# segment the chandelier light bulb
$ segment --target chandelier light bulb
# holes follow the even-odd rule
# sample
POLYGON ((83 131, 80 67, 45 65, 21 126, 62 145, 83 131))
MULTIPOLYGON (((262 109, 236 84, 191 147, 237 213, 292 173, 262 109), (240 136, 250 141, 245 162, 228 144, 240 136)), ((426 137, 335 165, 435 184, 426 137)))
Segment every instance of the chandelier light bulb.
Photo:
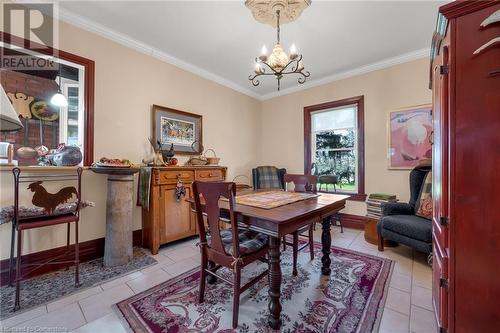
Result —
POLYGON ((302 71, 304 68, 304 66, 302 60, 300 60, 298 64, 298 71, 302 71))
POLYGON ((296 58, 298 53, 297 54, 297 49, 295 45, 296 44, 292 44, 290 48, 290 59, 292 59, 296 58))
POLYGON ((261 60, 259 61, 266 62, 268 57, 267 56, 267 49, 265 45, 262 46, 260 57, 259 55, 258 59, 261 60))
POLYGON ((266 45, 263 45, 261 49, 261 55, 263 56, 267 56, 268 51, 267 50, 266 45))
POLYGON ((257 75, 258 74, 262 73, 262 68, 260 64, 261 63, 256 62, 255 64, 254 71, 257 75))

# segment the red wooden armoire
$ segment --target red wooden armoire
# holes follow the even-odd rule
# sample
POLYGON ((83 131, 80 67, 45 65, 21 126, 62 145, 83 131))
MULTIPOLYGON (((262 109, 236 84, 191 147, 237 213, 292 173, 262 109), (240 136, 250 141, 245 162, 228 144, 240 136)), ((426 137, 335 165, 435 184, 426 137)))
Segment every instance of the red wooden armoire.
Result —
POLYGON ((432 40, 431 85, 433 92, 434 141, 433 160, 433 194, 434 206, 433 229, 433 303, 441 332, 500 332, 500 17, 500 3, 496 1, 458 1, 444 6, 439 9, 437 28, 432 40))

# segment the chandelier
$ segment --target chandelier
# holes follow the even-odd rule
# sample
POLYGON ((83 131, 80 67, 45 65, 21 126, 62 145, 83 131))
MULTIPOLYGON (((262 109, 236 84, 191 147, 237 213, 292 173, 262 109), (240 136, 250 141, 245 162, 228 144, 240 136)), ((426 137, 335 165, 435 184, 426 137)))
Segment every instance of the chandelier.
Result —
POLYGON ((278 92, 280 89, 280 82, 284 75, 290 74, 294 74, 298 75, 298 83, 303 84, 310 75, 309 71, 304 71, 304 66, 302 60, 302 55, 297 53, 297 49, 293 43, 291 46, 289 54, 286 53, 280 43, 280 9, 276 9, 277 42, 269 56, 267 54, 267 50, 264 44, 262 48, 261 55, 255 58, 255 63, 254 74, 250 75, 248 79, 252 82, 253 86, 258 86, 260 83, 258 77, 263 76, 269 76, 274 75, 277 80, 278 92))

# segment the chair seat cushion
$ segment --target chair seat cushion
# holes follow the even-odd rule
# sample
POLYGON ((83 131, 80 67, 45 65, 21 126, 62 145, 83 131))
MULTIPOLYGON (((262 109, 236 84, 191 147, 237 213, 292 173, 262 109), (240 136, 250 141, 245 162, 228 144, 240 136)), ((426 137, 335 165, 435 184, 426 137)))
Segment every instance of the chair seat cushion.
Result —
MULTIPOLYGON (((42 207, 31 207, 19 206, 19 219, 42 218, 61 215, 64 215, 75 212, 77 204, 76 202, 72 202, 68 203, 65 203, 58 206, 50 216, 42 207)), ((8 206, 0 208, 0 225, 12 221, 14 214, 14 206, 8 206)), ((91 201, 83 200, 80 203, 80 209, 88 207, 94 207, 95 203, 91 201)))
POLYGON ((430 220, 413 215, 392 215, 388 216, 385 216, 380 220, 381 228, 386 229, 399 234, 425 242, 430 243, 432 242, 432 225, 430 220))
MULTIPOLYGON (((247 255, 257 251, 261 249, 267 245, 268 241, 268 236, 257 232, 245 229, 239 229, 239 235, 240 255, 247 255)), ((230 228, 219 231, 221 238, 225 251, 229 254, 233 254, 232 229, 230 228)))

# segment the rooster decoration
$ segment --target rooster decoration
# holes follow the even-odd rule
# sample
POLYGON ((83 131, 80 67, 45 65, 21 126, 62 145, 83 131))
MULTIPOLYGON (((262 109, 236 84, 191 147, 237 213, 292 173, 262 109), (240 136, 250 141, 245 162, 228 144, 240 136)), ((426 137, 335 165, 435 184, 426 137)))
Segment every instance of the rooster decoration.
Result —
POLYGON ((41 185, 43 181, 39 181, 29 184, 28 189, 35 193, 34 194, 32 200, 33 205, 44 208, 48 214, 52 214, 58 205, 65 203, 70 199, 71 199, 73 195, 78 196, 78 194, 75 187, 67 187, 63 188, 54 194, 49 192, 41 185))

